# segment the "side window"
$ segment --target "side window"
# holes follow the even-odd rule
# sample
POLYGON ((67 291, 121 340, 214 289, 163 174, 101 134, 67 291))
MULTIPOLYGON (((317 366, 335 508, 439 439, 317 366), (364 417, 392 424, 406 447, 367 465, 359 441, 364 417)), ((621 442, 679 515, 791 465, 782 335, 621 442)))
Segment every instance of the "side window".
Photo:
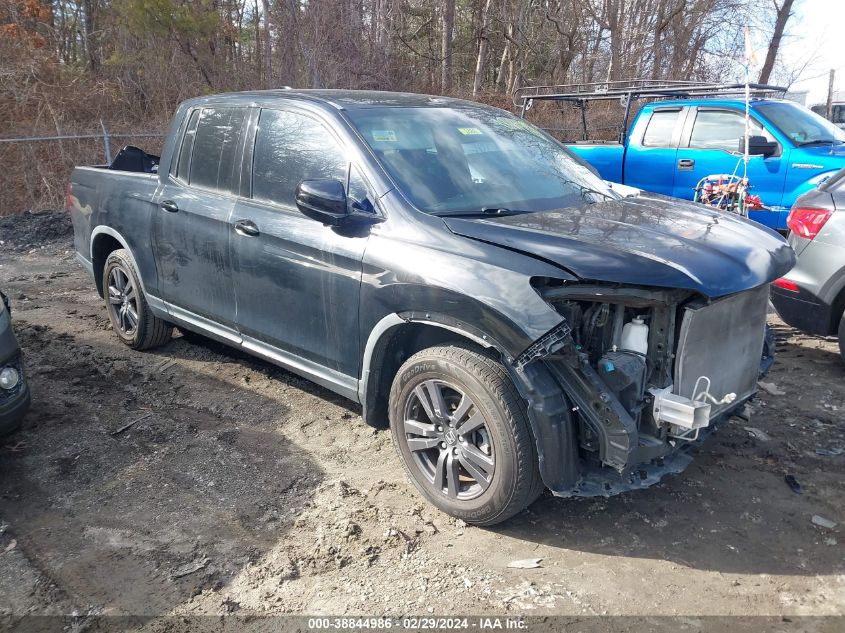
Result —
POLYGON ((298 113, 263 109, 260 115, 253 157, 253 167, 252 198, 294 207, 294 195, 297 186, 302 180, 332 178, 346 182, 348 161, 342 148, 330 133, 319 121, 298 113))
POLYGON ((199 118, 200 110, 196 109, 191 113, 185 129, 185 132, 179 152, 178 157, 178 163, 171 165, 171 175, 180 178, 187 182, 189 167, 194 141, 197 124, 199 118))
POLYGON ((680 110, 658 110, 653 112, 643 137, 642 146, 659 147, 673 147, 673 134, 678 118, 680 114, 680 110))
POLYGON ((226 191, 233 191, 235 187, 233 172, 240 136, 243 129, 247 108, 205 108, 202 112, 197 125, 192 154, 189 183, 193 185, 226 191))
POLYGON ((347 197, 349 202, 352 207, 360 211, 371 213, 375 213, 375 208, 373 203, 370 198, 369 190, 359 170, 355 164, 350 164, 349 181, 347 191, 347 197))
MULTIPOLYGON (((706 149, 715 149, 735 152, 739 151, 739 143, 745 132, 745 120, 743 115, 737 112, 710 110, 698 110, 689 142, 689 148, 706 149)), ((752 119, 750 123, 750 134, 764 136, 770 141, 775 140, 760 124, 752 119)))

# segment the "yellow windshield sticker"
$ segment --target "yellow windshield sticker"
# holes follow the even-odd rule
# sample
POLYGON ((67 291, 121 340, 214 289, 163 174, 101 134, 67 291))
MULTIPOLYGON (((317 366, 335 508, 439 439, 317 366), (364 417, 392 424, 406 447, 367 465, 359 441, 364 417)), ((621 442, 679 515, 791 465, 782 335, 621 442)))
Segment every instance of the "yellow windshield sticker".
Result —
POLYGON ((463 135, 481 135, 482 133, 478 128, 472 127, 462 127, 457 130, 463 135))
POLYGON ((394 130, 372 130, 372 136, 374 141, 381 142, 397 142, 396 134, 394 130))

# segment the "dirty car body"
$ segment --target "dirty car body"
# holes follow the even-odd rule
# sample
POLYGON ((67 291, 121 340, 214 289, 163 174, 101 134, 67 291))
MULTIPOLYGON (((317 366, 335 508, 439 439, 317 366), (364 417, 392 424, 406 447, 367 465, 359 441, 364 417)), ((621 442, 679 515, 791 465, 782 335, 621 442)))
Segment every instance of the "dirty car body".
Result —
MULTIPOLYGON (((396 93, 284 90, 203 97, 182 104, 176 114, 157 173, 132 173, 97 166, 75 169, 69 197, 79 257, 105 294, 102 269, 116 248, 128 252, 151 312, 160 321, 197 331, 270 360, 361 404, 365 420, 378 427, 386 422, 402 364, 425 348, 454 344, 476 351, 504 368, 526 407, 541 480, 556 496, 606 495, 648 485, 687 464, 682 449, 753 397, 763 343, 769 283, 791 268, 795 255, 779 235, 752 222, 692 204, 651 195, 622 198, 552 138, 505 111, 453 99, 396 93), (196 184, 184 173, 186 143, 201 143, 199 129, 210 116, 224 145, 214 183, 196 184), (264 161, 283 161, 315 124, 325 133, 331 156, 296 151, 296 166, 279 173, 264 161), (648 327, 647 350, 624 350, 623 333, 636 316, 648 327), (266 139, 274 125, 286 132, 266 139)), ((428 441, 449 469, 452 437, 438 449, 433 425, 417 441, 428 441)), ((442 494, 454 501, 473 496, 450 479, 442 494)), ((474 469, 459 471, 463 482, 474 469)))

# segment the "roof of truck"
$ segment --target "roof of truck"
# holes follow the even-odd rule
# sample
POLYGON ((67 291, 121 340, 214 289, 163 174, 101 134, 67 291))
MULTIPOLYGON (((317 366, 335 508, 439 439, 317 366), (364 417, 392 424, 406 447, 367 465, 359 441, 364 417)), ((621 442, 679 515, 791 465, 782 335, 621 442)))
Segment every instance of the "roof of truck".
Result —
POLYGON ((410 93, 368 90, 314 89, 285 89, 276 89, 227 93, 198 97, 190 100, 191 105, 223 101, 268 103, 278 98, 297 99, 327 104, 337 109, 345 110, 376 107, 489 107, 484 104, 448 97, 410 93))
MULTIPOLYGON (((701 98, 673 99, 664 99, 653 101, 643 105, 643 109, 649 106, 697 106, 734 107, 739 106, 744 108, 744 100, 741 98, 710 98, 705 97, 701 98)), ((751 98, 750 103, 752 108, 760 105, 773 104, 788 103, 796 105, 801 105, 793 101, 785 99, 773 99, 751 98)))

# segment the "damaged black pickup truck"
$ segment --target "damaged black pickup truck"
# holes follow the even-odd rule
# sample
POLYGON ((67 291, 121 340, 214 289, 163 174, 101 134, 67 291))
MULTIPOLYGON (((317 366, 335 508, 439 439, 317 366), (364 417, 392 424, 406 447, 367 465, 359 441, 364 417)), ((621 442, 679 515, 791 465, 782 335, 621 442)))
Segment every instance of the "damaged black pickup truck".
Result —
MULTIPOLYGON (((378 426, 389 421, 395 444, 413 483, 426 498, 448 514, 487 526, 505 520, 531 503, 545 487, 560 496, 608 495, 650 485, 689 462, 684 450, 753 396, 764 347, 768 284, 793 266, 794 253, 776 233, 743 219, 684 202, 650 195, 622 195, 547 134, 504 111, 454 99, 378 92, 278 90, 202 97, 180 105, 160 159, 126 147, 111 166, 79 167, 73 173, 68 197, 79 259, 92 274, 118 337, 141 350, 168 342, 173 326, 198 332, 276 363, 362 405, 364 420, 378 426)), ((380 468, 363 454, 360 468, 380 468)))

